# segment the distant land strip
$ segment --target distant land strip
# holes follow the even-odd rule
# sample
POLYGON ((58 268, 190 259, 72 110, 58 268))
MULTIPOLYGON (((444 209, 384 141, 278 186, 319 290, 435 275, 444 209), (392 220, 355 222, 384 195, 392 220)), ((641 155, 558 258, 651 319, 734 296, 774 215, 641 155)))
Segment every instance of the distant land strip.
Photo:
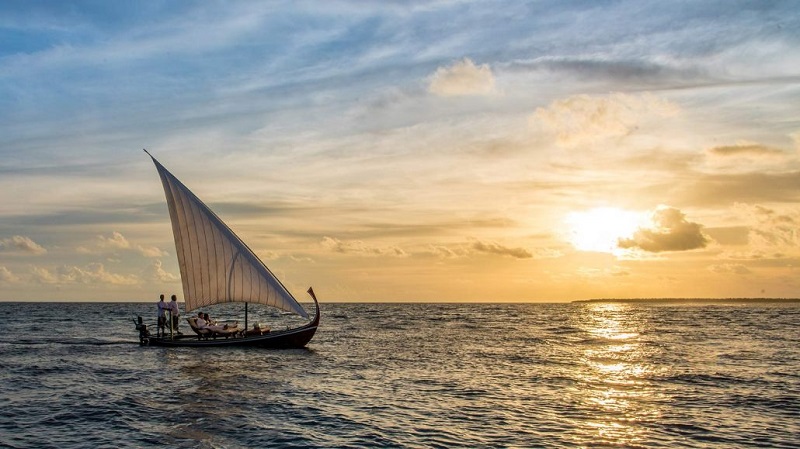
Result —
POLYGON ((572 303, 622 303, 645 304, 720 304, 743 303, 753 304, 784 303, 800 303, 800 298, 632 298, 626 299, 604 298, 598 299, 573 300, 572 303))

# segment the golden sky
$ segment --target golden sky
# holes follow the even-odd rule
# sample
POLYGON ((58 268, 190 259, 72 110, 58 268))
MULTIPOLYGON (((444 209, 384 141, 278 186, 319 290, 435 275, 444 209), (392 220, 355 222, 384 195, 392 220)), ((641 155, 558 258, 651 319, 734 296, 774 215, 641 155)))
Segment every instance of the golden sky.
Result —
POLYGON ((166 4, 11 3, 0 8, 0 300, 152 300, 160 293, 183 293, 162 186, 144 147, 210 206, 301 300, 311 284, 321 301, 552 301, 613 297, 797 297, 799 292, 800 224, 800 15, 792 2, 745 2, 733 9, 728 2, 598 2, 255 2, 170 2, 166 4))

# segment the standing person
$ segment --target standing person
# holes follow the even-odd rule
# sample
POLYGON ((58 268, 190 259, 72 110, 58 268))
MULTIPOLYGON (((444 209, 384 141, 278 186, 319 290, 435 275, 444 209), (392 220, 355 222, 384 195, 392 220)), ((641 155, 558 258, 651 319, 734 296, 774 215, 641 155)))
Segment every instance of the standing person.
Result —
POLYGON ((174 294, 171 296, 171 300, 169 304, 169 309, 172 315, 172 321, 171 325, 174 330, 179 336, 183 334, 178 330, 179 322, 179 314, 180 316, 179 308, 176 297, 174 294))
POLYGON ((169 310, 170 305, 164 302, 164 294, 160 294, 160 300, 157 304, 157 318, 158 322, 157 327, 157 337, 165 336, 166 315, 165 311, 169 310))

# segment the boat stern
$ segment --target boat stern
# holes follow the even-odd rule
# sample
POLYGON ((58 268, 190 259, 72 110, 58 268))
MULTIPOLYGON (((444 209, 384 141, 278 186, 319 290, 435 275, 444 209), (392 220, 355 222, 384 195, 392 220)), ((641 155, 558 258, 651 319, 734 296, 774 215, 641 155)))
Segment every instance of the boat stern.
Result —
POLYGON ((150 334, 146 324, 144 324, 141 316, 137 316, 137 318, 133 320, 135 325, 135 330, 139 331, 140 345, 145 346, 149 344, 150 334))

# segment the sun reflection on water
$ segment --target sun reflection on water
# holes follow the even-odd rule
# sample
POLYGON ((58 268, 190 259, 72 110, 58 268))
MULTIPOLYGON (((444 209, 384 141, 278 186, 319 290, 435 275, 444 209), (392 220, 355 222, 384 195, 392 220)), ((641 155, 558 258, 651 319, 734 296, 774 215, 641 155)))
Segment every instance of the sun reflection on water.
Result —
POLYGON ((650 384, 654 369, 651 362, 653 348, 648 348, 642 337, 648 326, 645 317, 637 315, 629 305, 613 303, 592 303, 585 306, 578 325, 585 335, 582 353, 583 370, 580 395, 581 406, 589 410, 594 418, 583 423, 585 431, 591 433, 590 439, 599 443, 620 446, 635 446, 646 441, 647 430, 642 422, 656 420, 661 416, 654 387, 650 384))

